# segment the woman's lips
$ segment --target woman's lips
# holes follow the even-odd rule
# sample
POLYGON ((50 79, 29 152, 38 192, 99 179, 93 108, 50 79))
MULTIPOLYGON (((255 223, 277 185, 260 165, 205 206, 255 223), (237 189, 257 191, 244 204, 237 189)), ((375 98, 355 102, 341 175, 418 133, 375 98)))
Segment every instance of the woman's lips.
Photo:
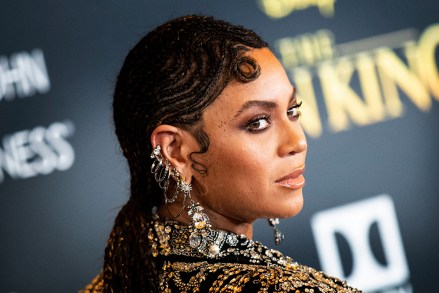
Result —
POLYGON ((294 171, 287 175, 275 181, 277 183, 284 187, 292 189, 298 189, 302 188, 305 184, 305 179, 303 175, 304 169, 304 167, 301 167, 294 170, 294 171))

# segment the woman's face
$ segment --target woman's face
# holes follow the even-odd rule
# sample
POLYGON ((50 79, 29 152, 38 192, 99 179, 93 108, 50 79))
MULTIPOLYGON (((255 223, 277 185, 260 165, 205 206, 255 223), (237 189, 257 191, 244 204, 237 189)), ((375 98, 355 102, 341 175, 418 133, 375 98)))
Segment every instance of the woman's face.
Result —
POLYGON ((209 137, 210 143, 207 153, 193 157, 208 168, 207 177, 193 172, 194 199, 199 202, 214 219, 223 218, 236 224, 253 222, 256 218, 279 217, 291 217, 301 210, 303 202, 302 191, 304 180, 302 173, 304 169, 307 146, 304 134, 298 120, 298 103, 294 95, 295 91, 288 78, 281 64, 268 48, 253 50, 250 54, 260 66, 261 74, 256 80, 246 83, 235 81, 225 88, 221 95, 204 112, 202 118, 204 125, 203 129, 209 137))

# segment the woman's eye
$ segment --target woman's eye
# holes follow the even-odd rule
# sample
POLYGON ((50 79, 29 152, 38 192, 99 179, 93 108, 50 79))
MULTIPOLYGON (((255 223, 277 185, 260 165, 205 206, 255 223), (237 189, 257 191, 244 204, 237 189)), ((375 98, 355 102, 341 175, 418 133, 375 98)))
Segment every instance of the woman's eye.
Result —
POLYGON ((269 117, 260 117, 256 119, 249 122, 246 127, 246 130, 250 132, 257 132, 266 129, 270 124, 269 117))
POLYGON ((287 115, 294 118, 298 118, 301 114, 301 111, 300 113, 299 108, 302 104, 302 102, 301 102, 297 104, 292 106, 289 110, 288 108, 287 115))

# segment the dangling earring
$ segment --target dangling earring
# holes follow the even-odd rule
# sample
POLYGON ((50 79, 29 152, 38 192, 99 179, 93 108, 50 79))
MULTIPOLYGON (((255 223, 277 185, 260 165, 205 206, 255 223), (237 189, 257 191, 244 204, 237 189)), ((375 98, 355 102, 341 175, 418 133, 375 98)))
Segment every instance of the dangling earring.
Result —
POLYGON ((210 221, 206 213, 203 212, 204 208, 198 203, 193 201, 191 194, 192 188, 191 184, 186 182, 181 174, 177 171, 174 172, 178 177, 176 178, 177 184, 176 189, 184 194, 183 203, 187 199, 189 199, 188 214, 190 218, 190 223, 189 228, 191 231, 189 238, 189 246, 194 249, 196 249, 201 253, 206 254, 211 257, 215 257, 219 253, 220 247, 213 242, 208 240, 208 236, 211 231, 211 226, 210 221))
POLYGON ((185 207, 186 200, 189 199, 188 213, 190 220, 189 230, 191 230, 191 234, 189 238, 189 244, 191 248, 196 249, 201 253, 206 254, 211 257, 215 257, 219 253, 220 247, 214 242, 208 240, 208 236, 211 231, 211 226, 210 221, 206 213, 203 212, 203 208, 200 204, 193 201, 191 195, 192 188, 191 184, 186 182, 182 174, 170 165, 168 161, 161 155, 161 148, 158 144, 151 154, 151 156, 154 160, 150 171, 155 174, 154 177, 164 191, 165 204, 173 203, 181 192, 183 195, 183 204, 179 213, 175 218, 180 216, 185 207), (176 185, 174 195, 170 198, 168 198, 167 191, 169 186, 170 176, 176 181, 176 185))
POLYGON ((167 192, 169 185, 171 176, 173 172, 173 169, 169 163, 166 158, 161 155, 161 149, 160 145, 157 145, 152 152, 150 156, 154 160, 151 166, 151 173, 153 173, 156 181, 161 189, 163 189, 164 193, 165 204, 174 202, 176 199, 178 194, 176 193, 169 199, 167 192))
POLYGON ((267 218, 269 225, 273 227, 274 233, 274 239, 275 245, 279 245, 281 243, 284 238, 284 234, 279 231, 277 227, 277 226, 279 223, 279 219, 277 218, 267 218))
POLYGON ((194 249, 196 249, 201 253, 207 255, 211 257, 215 257, 220 251, 219 246, 213 241, 209 241, 208 238, 209 233, 211 233, 211 226, 210 221, 206 213, 203 212, 204 208, 198 203, 193 201, 191 194, 192 187, 191 184, 186 182, 181 174, 177 171, 175 172, 178 173, 177 182, 177 190, 183 193, 184 197, 183 202, 187 199, 189 199, 188 214, 190 218, 190 223, 189 228, 191 231, 189 238, 189 246, 194 249))
POLYGON ((218 255, 220 251, 220 247, 213 241, 208 239, 208 235, 212 233, 210 221, 207 215, 203 211, 203 207, 199 203, 195 203, 191 198, 191 202, 188 209, 188 214, 191 218, 191 222, 190 226, 192 231, 189 237, 189 244, 192 248, 196 249, 201 253, 206 255, 210 257, 214 257, 218 255))

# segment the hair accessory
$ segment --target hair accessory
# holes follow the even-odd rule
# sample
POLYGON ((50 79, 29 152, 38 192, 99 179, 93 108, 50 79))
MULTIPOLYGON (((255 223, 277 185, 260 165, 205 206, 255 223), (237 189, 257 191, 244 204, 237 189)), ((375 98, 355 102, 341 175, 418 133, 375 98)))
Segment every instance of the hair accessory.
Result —
POLYGON ((274 239, 275 245, 279 245, 281 243, 284 238, 284 234, 279 231, 277 227, 277 226, 279 223, 279 219, 277 218, 267 218, 269 225, 273 227, 274 233, 274 239))

